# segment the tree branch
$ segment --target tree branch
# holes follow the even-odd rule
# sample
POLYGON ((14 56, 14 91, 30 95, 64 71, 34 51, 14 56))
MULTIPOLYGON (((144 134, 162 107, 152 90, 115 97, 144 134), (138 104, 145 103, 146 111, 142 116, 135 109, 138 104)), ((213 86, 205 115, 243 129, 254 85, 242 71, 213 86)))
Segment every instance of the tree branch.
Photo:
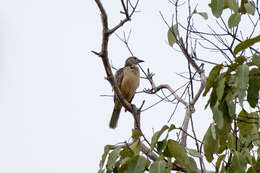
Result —
MULTIPOLYGON (((138 120, 139 118, 140 110, 139 112, 135 105, 131 105, 123 96, 119 88, 116 83, 114 76, 112 72, 110 64, 109 65, 108 53, 107 49, 108 45, 109 36, 115 31, 119 28, 123 26, 124 23, 130 20, 126 18, 113 28, 110 30, 109 31, 108 24, 108 18, 105 10, 100 0, 95 0, 96 3, 101 13, 101 18, 103 30, 102 35, 102 44, 100 53, 93 51, 92 52, 100 57, 101 57, 105 70, 107 76, 107 80, 109 81, 119 100, 121 104, 125 107, 127 111, 131 112, 135 118, 135 120, 138 120)), ((140 124, 140 122, 137 122, 137 124, 140 124)))

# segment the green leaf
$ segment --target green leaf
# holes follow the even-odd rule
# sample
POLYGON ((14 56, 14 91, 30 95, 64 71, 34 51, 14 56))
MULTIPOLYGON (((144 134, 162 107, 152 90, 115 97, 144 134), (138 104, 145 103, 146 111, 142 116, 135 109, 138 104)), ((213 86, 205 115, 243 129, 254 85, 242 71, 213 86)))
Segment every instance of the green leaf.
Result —
POLYGON ((189 171, 191 171, 190 162, 189 158, 186 153, 185 150, 185 148, 177 142, 173 140, 169 139, 171 140, 168 140, 168 148, 171 155, 175 158, 177 163, 183 166, 189 171))
POLYGON ((152 151, 158 141, 159 137, 161 136, 163 132, 167 130, 169 127, 166 125, 164 125, 161 130, 156 132, 153 136, 151 142, 151 149, 152 151))
POLYGON ((168 148, 171 155, 177 160, 181 161, 182 164, 184 162, 183 158, 184 160, 186 156, 186 158, 188 157, 186 153, 185 149, 182 145, 175 141, 171 139, 169 139, 168 142, 168 148))
POLYGON ((239 24, 241 19, 241 15, 239 13, 235 13, 231 15, 228 20, 228 27, 231 28, 238 26, 238 24, 239 24))
MULTIPOLYGON (((171 160, 173 159, 169 158, 167 160, 167 168, 166 169, 167 173, 170 173, 173 166, 172 161, 171 160)), ((177 173, 177 172, 176 171, 176 173, 177 173)))
MULTIPOLYGON (((257 161, 253 164, 255 165, 253 165, 256 172, 259 173, 260 171, 260 164, 259 153, 258 155, 257 161)), ((260 152, 256 152, 258 153, 260 152)))
POLYGON ((222 70, 223 65, 221 64, 214 66, 212 70, 210 71, 209 76, 207 79, 205 90, 203 94, 203 96, 207 96, 206 95, 210 89, 213 85, 216 80, 218 75, 219 75, 221 68, 222 70))
POLYGON ((102 169, 104 165, 105 160, 108 154, 112 147, 112 145, 106 145, 104 148, 104 152, 102 156, 102 158, 99 164, 99 171, 102 171, 102 169))
POLYGON ((190 171, 188 172, 193 173, 198 173, 198 169, 195 161, 192 157, 188 157, 189 159, 190 164, 189 162, 190 167, 190 171))
POLYGON ((237 13, 239 8, 238 7, 237 2, 236 4, 236 0, 225 0, 224 2, 224 6, 231 9, 232 10, 236 13, 237 13))
POLYGON ((128 173, 144 173, 145 170, 149 165, 150 164, 149 159, 148 161, 145 157, 138 155, 134 157, 130 162, 128 168, 128 173))
POLYGON ((232 159, 232 163, 231 165, 234 171, 234 172, 239 173, 245 173, 246 171, 246 165, 247 165, 246 161, 244 157, 240 152, 236 151, 235 151, 233 156, 232 159))
POLYGON ((223 159, 225 158, 226 154, 222 154, 224 155, 220 155, 217 160, 216 164, 216 168, 215 166, 216 169, 216 172, 219 172, 220 165, 223 159))
POLYGON ((224 119, 223 114, 219 108, 220 103, 217 101, 215 105, 211 109, 213 113, 213 118, 218 128, 218 129, 222 129, 224 126, 224 119))
POLYGON ((137 141, 130 145, 130 149, 135 152, 133 153, 136 155, 138 155, 140 152, 141 143, 140 140, 137 140, 137 141))
POLYGON ((186 148, 187 152, 192 156, 200 158, 204 157, 197 151, 198 150, 186 148))
POLYGON ((248 92, 247 99, 249 103, 252 108, 255 108, 258 102, 259 92, 259 86, 257 86, 256 82, 252 77, 249 81, 249 82, 248 92))
POLYGON ((219 80, 218 78, 216 90, 217 97, 219 101, 221 100, 224 93, 225 83, 225 77, 221 77, 219 80))
POLYGON ((241 0, 240 3, 241 1, 240 5, 239 12, 243 14, 246 14, 245 4, 249 1, 247 0, 241 0))
POLYGON ((245 7, 247 13, 252 15, 253 16, 254 16, 255 10, 255 5, 253 1, 249 1, 251 2, 245 3, 244 7, 245 7))
POLYGON ((125 159, 125 160, 121 162, 121 165, 118 171, 118 173, 127 173, 128 167, 129 164, 131 160, 128 158, 125 159))
POLYGON ((166 173, 166 162, 164 161, 156 161, 151 165, 149 173, 166 173))
POLYGON ((158 142, 157 145, 157 149, 159 154, 161 154, 164 149, 165 151, 165 149, 167 145, 167 140, 165 139, 163 140, 158 142))
POLYGON ((214 125, 211 125, 213 126, 209 126, 211 127, 210 130, 212 136, 214 140, 217 140, 216 130, 214 125))
POLYGON ((98 173, 105 173, 105 172, 104 168, 103 170, 99 170, 98 173))
POLYGON ((260 55, 258 54, 254 54, 252 58, 252 62, 260 68, 260 55))
POLYGON ((247 88, 249 77, 249 69, 248 65, 244 64, 243 64, 239 66, 238 65, 237 72, 237 86, 239 89, 246 90, 247 88))
POLYGON ((117 148, 113 150, 109 155, 106 167, 107 167, 107 169, 112 171, 118 158, 119 158, 120 148, 117 148))
POLYGON ((245 137, 244 138, 241 134, 238 139, 240 145, 238 146, 241 147, 241 148, 247 146, 245 147, 250 147, 250 146, 252 142, 252 138, 249 136, 245 137))
POLYGON ((246 94, 247 86, 248 86, 249 76, 249 69, 248 65, 245 64, 241 64, 243 65, 238 66, 237 71, 236 82, 237 88, 236 92, 238 96, 241 107, 243 106, 243 100, 246 94))
POLYGON ((258 126, 257 128, 258 122, 258 117, 254 114, 250 114, 248 113, 244 110, 243 110, 239 113, 238 117, 238 121, 239 135, 245 138, 248 137, 253 137, 254 135, 258 133, 258 126))
POLYGON ((141 131, 136 129, 132 129, 132 138, 135 139, 139 138, 139 137, 143 136, 142 132, 141 131))
POLYGON ((227 94, 225 98, 225 99, 227 106, 229 115, 232 117, 235 115, 235 105, 233 99, 233 94, 231 90, 227 90, 227 94))
POLYGON ((226 168, 223 162, 222 165, 220 173, 226 173, 227 171, 226 172, 226 168))
POLYGON ((205 135, 203 140, 204 144, 203 147, 206 159, 207 159, 207 161, 211 162, 213 159, 213 154, 217 152, 218 148, 218 141, 213 138, 211 131, 211 127, 215 125, 213 124, 211 124, 208 129, 205 135))
POLYGON ((235 47, 234 52, 235 55, 239 52, 253 45, 258 42, 260 42, 260 35, 257 36, 253 38, 249 39, 248 39, 240 43, 235 47))
POLYGON ((169 157, 173 157, 173 155, 171 155, 170 151, 169 153, 168 143, 167 141, 167 145, 164 151, 163 152, 163 156, 171 158, 169 157))
POLYGON ((174 124, 171 124, 168 130, 169 133, 171 131, 177 128, 176 127, 174 124))
POLYGON ((242 149, 241 153, 244 157, 247 163, 251 165, 253 164, 253 159, 255 159, 254 156, 253 157, 249 151, 250 149, 245 147, 245 148, 242 149))
POLYGON ((253 68, 249 73, 249 85, 248 90, 247 99, 249 103, 252 108, 255 108, 256 104, 257 106, 259 96, 260 84, 260 69, 253 68))
POLYGON ((122 158, 131 157, 133 157, 135 155, 134 151, 130 148, 129 147, 125 147, 124 149, 119 152, 121 153, 119 153, 122 158))
POLYGON ((236 137, 231 133, 229 133, 228 136, 228 143, 227 147, 231 150, 235 150, 236 146, 236 137))
POLYGON ((213 15, 217 18, 219 18, 221 15, 224 8, 224 0, 211 0, 211 5, 210 5, 213 15))
POLYGON ((210 97, 205 107, 205 110, 209 104, 211 106, 209 107, 214 107, 215 103, 216 105, 217 99, 216 90, 214 87, 211 92, 210 97))
POLYGON ((168 33, 168 42, 170 46, 173 46, 174 43, 176 43, 178 34, 178 30, 177 25, 176 23, 175 25, 169 28, 168 33))
POLYGON ((250 167, 247 171, 246 173, 257 173, 253 167, 250 167))
POLYGON ((206 20, 208 19, 208 14, 205 12, 199 12, 195 11, 195 14, 197 14, 201 16, 206 20))

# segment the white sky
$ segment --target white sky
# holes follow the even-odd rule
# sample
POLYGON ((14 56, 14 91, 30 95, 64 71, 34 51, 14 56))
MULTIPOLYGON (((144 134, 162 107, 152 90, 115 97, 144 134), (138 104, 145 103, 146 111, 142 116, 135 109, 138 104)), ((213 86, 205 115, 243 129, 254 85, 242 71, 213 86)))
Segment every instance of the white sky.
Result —
MULTIPOLYGON (((122 111, 118 127, 114 130, 108 129, 108 123, 112 112, 113 100, 109 97, 101 97, 102 94, 112 94, 110 84, 104 80, 105 74, 101 60, 90 52, 93 50, 99 51, 101 40, 101 25, 99 12, 93 0, 0 0, 0 173, 60 173, 76 173, 97 172, 99 161, 103 152, 103 147, 107 144, 113 144, 130 139, 133 120, 130 114, 122 111)), ((142 65, 145 69, 149 67, 156 75, 154 79, 157 84, 168 83, 176 90, 184 81, 174 73, 186 71, 186 62, 180 54, 169 47, 166 43, 167 28, 159 14, 159 9, 170 19, 172 9, 168 1, 140 1, 139 10, 143 11, 138 13, 129 24, 117 33, 121 36, 124 29, 127 33, 132 28, 132 35, 129 43, 135 55, 146 62, 142 65)), ((159 105, 158 108, 148 110, 142 114, 142 128, 150 140, 153 130, 158 130, 168 119, 173 110, 174 105, 168 103, 159 105)), ((109 55, 115 67, 120 67, 124 64, 124 60, 130 55, 127 48, 113 35, 109 44, 109 55)), ((203 109, 206 102, 205 98, 196 108, 197 112, 194 116, 195 125, 201 139, 210 122, 210 114, 203 109)), ((120 19, 120 2, 109 2, 105 3, 111 24, 116 24, 120 19)), ((159 100, 154 96, 137 95, 134 100, 135 104, 140 105, 143 99, 147 99, 144 108, 159 100)), ((180 125, 184 116, 184 109, 180 107, 171 122, 180 125)), ((142 81, 139 91, 150 85, 146 82, 142 81)), ((203 11, 207 8, 207 3, 203 8, 197 7, 203 11)))

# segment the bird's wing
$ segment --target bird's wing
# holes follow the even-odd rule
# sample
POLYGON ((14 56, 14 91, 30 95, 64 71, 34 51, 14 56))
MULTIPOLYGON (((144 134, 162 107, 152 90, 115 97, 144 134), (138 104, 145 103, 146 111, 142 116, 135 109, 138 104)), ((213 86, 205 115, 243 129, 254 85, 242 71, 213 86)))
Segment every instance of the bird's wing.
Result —
POLYGON ((115 75, 116 83, 120 89, 122 81, 124 73, 123 72, 124 68, 119 68, 121 69, 117 70, 115 75))
MULTIPOLYGON (((116 83, 120 90, 121 87, 121 84, 123 79, 124 71, 123 73, 124 68, 120 68, 120 69, 116 71, 115 76, 116 83)), ((116 98, 116 94, 114 94, 114 102, 116 98)))

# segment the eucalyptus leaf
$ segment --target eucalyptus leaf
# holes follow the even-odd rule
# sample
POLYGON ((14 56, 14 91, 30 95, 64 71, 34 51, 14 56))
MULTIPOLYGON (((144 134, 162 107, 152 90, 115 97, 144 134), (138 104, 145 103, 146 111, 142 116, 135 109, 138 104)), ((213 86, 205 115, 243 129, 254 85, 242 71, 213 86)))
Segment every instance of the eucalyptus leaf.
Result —
POLYGON ((211 162, 213 159, 213 154, 217 152, 218 148, 218 141, 213 138, 212 136, 211 129, 213 125, 214 127, 214 124, 211 124, 208 129, 205 135, 203 140, 204 144, 203 146, 204 152, 205 155, 208 162, 211 162))
POLYGON ((150 173, 166 173, 166 162, 164 161, 155 161, 151 166, 149 172, 150 173))
POLYGON ((239 66, 238 65, 237 71, 236 82, 237 88, 237 92, 236 90, 239 99, 240 105, 243 106, 243 101, 246 94, 247 86, 248 86, 249 76, 249 69, 248 65, 244 64, 243 64, 239 66))
POLYGON ((210 72, 208 77, 207 80, 205 90, 203 94, 203 96, 207 96, 206 95, 210 89, 213 85, 217 78, 219 74, 221 69, 222 69, 223 65, 221 64, 214 66, 210 72))
POLYGON ((141 143, 140 140, 135 141, 132 145, 131 143, 130 148, 134 153, 136 155, 138 155, 140 152, 141 143))
POLYGON ((99 171, 102 171, 102 169, 104 165, 104 163, 106 159, 108 154, 112 147, 112 145, 106 145, 104 148, 104 152, 102 156, 102 158, 99 164, 99 171))
POLYGON ((246 163, 247 165, 245 158, 240 152, 236 151, 235 151, 232 158, 232 163, 231 165, 234 171, 234 172, 239 173, 245 173, 246 171, 246 163))
POLYGON ((233 95, 232 90, 227 90, 227 92, 226 90, 227 94, 225 98, 225 100, 227 105, 229 116, 232 117, 235 115, 235 104, 233 100, 233 95))
POLYGON ((211 5, 210 5, 213 15, 217 18, 219 18, 221 15, 224 8, 224 0, 211 0, 211 5))
POLYGON ((145 170, 149 165, 150 164, 149 159, 148 161, 145 157, 138 155, 134 157, 130 162, 128 167, 128 171, 126 172, 131 173, 144 173, 145 170))
POLYGON ((221 103, 218 101, 217 101, 215 105, 211 109, 213 113, 213 118, 218 128, 218 129, 222 129, 224 126, 224 119, 223 114, 221 110, 219 110, 219 107, 221 103))
POLYGON ((117 148, 113 150, 109 155, 106 167, 107 167, 107 169, 112 171, 115 165, 118 158, 119 158, 119 154, 121 149, 119 148, 117 148))
POLYGON ((216 172, 219 172, 221 162, 222 162, 226 155, 227 154, 222 154, 224 155, 220 155, 217 160, 216 164, 216 168, 215 166, 216 169, 216 172))
POLYGON ((135 154, 133 150, 129 147, 125 147, 124 149, 119 152, 121 153, 119 153, 122 158, 131 157, 133 157, 135 154))
POLYGON ((255 13, 255 5, 253 1, 249 1, 251 2, 245 3, 244 7, 245 7, 247 13, 253 16, 255 13))
POLYGON ((174 43, 176 43, 178 34, 177 24, 175 24, 175 25, 169 28, 168 33, 168 42, 171 47, 172 45, 173 47, 174 43))
POLYGON ((253 137, 258 133, 258 117, 256 117, 256 115, 252 113, 250 114, 244 110, 243 110, 239 113, 238 118, 238 125, 240 137, 241 136, 245 138, 247 137, 252 138, 251 140, 253 140, 253 137))
POLYGON ((151 150, 153 150, 153 149, 157 143, 158 141, 158 140, 162 134, 164 132, 168 129, 170 128, 166 125, 165 125, 161 128, 162 129, 156 132, 155 133, 152 137, 151 144, 151 150))
POLYGON ((189 159, 190 164, 189 162, 190 166, 190 168, 189 172, 192 173, 198 173, 198 170, 196 162, 192 157, 188 157, 189 159))
POLYGON ((192 172, 192 168, 191 167, 189 158, 186 153, 185 149, 182 145, 177 142, 173 140, 168 140, 168 148, 171 155, 175 158, 177 163, 183 166, 190 172, 192 172))
POLYGON ((248 90, 247 99, 251 107, 255 108, 256 104, 257 105, 259 97, 260 83, 260 69, 258 68, 252 68, 254 69, 250 70, 249 75, 249 85, 248 90))
POLYGON ((133 139, 137 139, 142 136, 143 136, 142 132, 141 131, 136 129, 132 129, 132 137, 133 139))
POLYGON ((260 68, 260 54, 254 54, 252 58, 252 62, 260 68))
POLYGON ((232 150, 232 149, 235 150, 236 146, 236 140, 237 140, 235 136, 231 133, 229 133, 228 136, 228 142, 227 147, 232 150))
POLYGON ((228 8, 229 8, 235 12, 237 13, 239 8, 238 9, 238 4, 237 6, 236 0, 224 0, 224 5, 228 8))
POLYGON ((239 24, 241 19, 241 15, 239 13, 235 13, 231 15, 228 20, 228 27, 231 28, 238 26, 238 24, 239 24))
POLYGON ((167 145, 167 140, 165 139, 163 140, 158 142, 157 145, 157 149, 159 153, 162 153, 165 149, 167 145))
POLYGON ((201 16, 206 20, 208 19, 208 14, 205 12, 199 12, 195 11, 195 14, 197 14, 201 16))
POLYGON ((186 149, 190 155, 195 157, 202 158, 203 157, 197 150, 193 149, 186 148, 186 149))
POLYGON ((218 100, 221 100, 224 93, 225 83, 225 77, 220 77, 222 78, 218 79, 217 83, 216 92, 218 100))

